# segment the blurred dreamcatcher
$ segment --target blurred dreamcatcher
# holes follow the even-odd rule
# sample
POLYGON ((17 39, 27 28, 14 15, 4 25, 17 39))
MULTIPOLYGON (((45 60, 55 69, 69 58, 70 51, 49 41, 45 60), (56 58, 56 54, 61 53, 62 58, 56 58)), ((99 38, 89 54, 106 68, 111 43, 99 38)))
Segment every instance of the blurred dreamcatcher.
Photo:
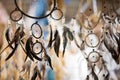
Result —
MULTIPOLYGON (((104 69, 103 75, 104 79, 105 80, 109 80, 109 72, 107 68, 106 67, 106 63, 103 59, 103 54, 105 50, 109 52, 117 64, 119 64, 120 46, 120 34, 118 29, 120 24, 120 9, 119 11, 120 5, 119 7, 120 1, 118 0, 92 0, 81 0, 79 13, 79 17, 75 18, 78 19, 79 23, 83 30, 88 31, 85 33, 86 32, 80 33, 83 35, 79 36, 82 40, 82 42, 80 45, 77 41, 77 40, 74 35, 74 31, 72 30, 68 27, 64 26, 62 36, 63 46, 63 50, 62 52, 64 57, 64 55, 67 44, 69 40, 72 41, 74 40, 77 46, 82 52, 83 55, 87 62, 88 68, 91 72, 87 74, 86 80, 91 80, 90 75, 95 80, 99 80, 99 78, 98 76, 100 72, 104 69), (98 74, 96 74, 95 71, 95 66, 96 68, 98 62, 102 62, 100 64, 102 65, 100 70, 98 74), (99 35, 95 33, 96 27, 100 27, 100 36, 97 36, 99 35), (84 51, 89 48, 92 49, 88 52, 84 51), (102 24, 102 27, 97 25, 102 24), (104 44, 104 48, 103 46, 104 44)), ((33 16, 26 13, 25 12, 25 11, 18 6, 17 0, 14 0, 16 8, 10 14, 10 19, 15 22, 16 22, 18 26, 16 29, 15 34, 11 33, 11 27, 9 27, 6 31, 6 39, 8 43, 8 45, 0 54, 7 48, 9 47, 13 50, 12 51, 5 60, 9 60, 14 54, 18 47, 18 45, 21 45, 22 48, 26 54, 26 59, 29 58, 33 61, 35 59, 39 61, 48 61, 50 67, 53 69, 51 62, 51 58, 50 57, 47 53, 47 49, 48 48, 54 47, 55 52, 58 57, 59 57, 59 48, 61 44, 60 43, 61 39, 58 30, 55 30, 55 33, 53 34, 51 25, 50 27, 50 35, 49 42, 47 48, 45 47, 44 45, 45 43, 43 39, 44 35, 43 34, 44 30, 42 30, 42 26, 37 21, 31 25, 30 35, 26 42, 24 40, 24 36, 26 35, 24 29, 24 25, 22 24, 18 24, 18 22, 25 16, 34 19, 40 19, 47 18, 48 16, 55 20, 61 20, 64 15, 62 11, 62 10, 57 7, 57 0, 53 0, 53 3, 52 8, 51 8, 49 13, 45 14, 42 16, 33 16), (58 13, 62 14, 58 16, 57 12, 58 13), (54 35, 54 39, 53 37, 54 35)))

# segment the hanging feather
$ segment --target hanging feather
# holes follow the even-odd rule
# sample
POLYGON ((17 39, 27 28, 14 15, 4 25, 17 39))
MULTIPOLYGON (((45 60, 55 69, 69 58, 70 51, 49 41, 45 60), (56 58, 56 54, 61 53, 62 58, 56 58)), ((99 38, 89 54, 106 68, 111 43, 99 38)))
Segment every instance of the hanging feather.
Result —
POLYGON ((21 39, 25 34, 25 33, 23 29, 24 29, 23 25, 22 25, 19 27, 18 28, 15 33, 16 34, 19 32, 21 39))
POLYGON ((66 33, 63 33, 63 57, 65 52, 65 51, 68 40, 67 41, 66 33))
POLYGON ((35 71, 34 70, 31 80, 36 80, 37 76, 37 72, 35 71))
POLYGON ((98 77, 94 71, 94 67, 92 67, 92 73, 91 71, 92 76, 94 79, 95 80, 99 80, 98 77))
POLYGON ((64 27, 63 38, 63 55, 64 57, 66 46, 67 46, 67 42, 68 42, 66 34, 67 34, 68 28, 66 27, 64 27))
POLYGON ((53 32, 52 34, 52 28, 50 24, 50 37, 49 41, 48 48, 52 46, 52 36, 53 32))
POLYGON ((109 80, 110 73, 109 72, 106 65, 105 64, 106 62, 102 59, 103 68, 106 70, 107 70, 108 74, 105 76, 103 77, 105 77, 104 80, 109 80))
POLYGON ((15 33, 14 39, 12 39, 16 42, 18 42, 22 39, 20 38, 23 38, 24 34, 23 27, 18 27, 18 28, 15 33))
POLYGON ((111 52, 112 56, 115 60, 116 62, 118 58, 117 52, 112 48, 111 47, 109 51, 111 52))
MULTIPOLYGON (((0 54, 3 52, 10 46, 14 43, 17 43, 17 45, 22 37, 20 37, 20 36, 22 32, 20 32, 20 27, 16 30, 13 40, 0 52, 0 54)), ((8 34, 9 30, 8 32, 5 34, 8 34)))
POLYGON ((50 59, 49 54, 48 56, 45 48, 43 45, 44 55, 45 55, 44 58, 47 62, 48 61, 50 68, 53 69, 51 61, 51 57, 50 59))
POLYGON ((65 34, 72 42, 73 38, 73 35, 69 28, 68 29, 65 25, 64 30, 65 33, 62 34, 65 34))
POLYGON ((57 38, 58 32, 56 29, 54 36, 54 40, 53 41, 57 38))
POLYGON ((35 67, 34 70, 31 80, 36 80, 37 76, 37 67, 35 67))
MULTIPOLYGON (((6 61, 12 57, 16 50, 22 37, 24 36, 23 33, 23 29, 22 32, 20 27, 19 26, 15 33, 15 35, 13 39, 13 41, 15 44, 15 46, 13 50, 12 51, 5 60, 6 60, 6 61)), ((11 45, 13 44, 8 44, 11 45)))
POLYGON ((51 69, 53 69, 51 61, 51 59, 47 54, 46 56, 47 60, 51 69))
POLYGON ((4 49, 0 52, 0 55, 11 45, 15 42, 14 41, 13 39, 4 49))
POLYGON ((72 42, 74 38, 72 32, 68 29, 70 28, 64 27, 63 38, 63 55, 64 57, 66 47, 67 45, 67 44, 69 38, 72 42), (68 39, 67 38, 68 36, 68 39))
POLYGON ((29 37, 26 43, 25 50, 26 48, 26 54, 33 62, 34 60, 31 54, 29 48, 30 50, 30 45, 29 45, 32 40, 32 37, 29 37))
POLYGON ((19 44, 15 43, 15 47, 5 60, 6 60, 6 61, 12 57, 18 46, 18 45, 19 44))
MULTIPOLYGON (((117 62, 115 63, 119 63, 118 57, 119 59, 119 57, 117 53, 114 48, 111 47, 109 43, 108 45, 107 42, 104 42, 105 46, 111 54, 113 59, 117 62)), ((104 39, 104 41, 105 41, 105 40, 104 39)))
POLYGON ((9 32, 9 27, 6 31, 5 36, 8 43, 12 50, 13 49, 14 49, 12 45, 10 45, 11 39, 10 41, 9 32))
MULTIPOLYGON (((112 45, 109 43, 108 43, 107 39, 109 40, 111 39, 108 39, 106 34, 106 39, 105 37, 104 42, 105 46, 111 54, 113 59, 117 62, 115 63, 119 63, 119 56, 117 52, 114 48, 115 47, 111 47, 114 45, 112 45)), ((114 36, 116 40, 118 39, 114 36)))
POLYGON ((106 34, 104 38, 104 44, 105 46, 108 50, 109 52, 111 47, 112 49, 113 47, 113 45, 111 45, 112 41, 110 36, 106 31, 106 34))
POLYGON ((72 32, 68 29, 67 33, 68 31, 68 38, 72 41, 73 40, 73 36, 72 32))
POLYGON ((60 41, 60 37, 57 30, 56 31, 56 32, 54 36, 55 37, 54 48, 56 54, 59 58, 59 53, 60 41))

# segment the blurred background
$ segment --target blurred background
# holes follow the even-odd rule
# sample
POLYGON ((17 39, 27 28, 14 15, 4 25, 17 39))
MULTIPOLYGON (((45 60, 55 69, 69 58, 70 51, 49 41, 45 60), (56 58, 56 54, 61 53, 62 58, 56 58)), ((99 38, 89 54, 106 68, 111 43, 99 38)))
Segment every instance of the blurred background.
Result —
MULTIPOLYGON (((5 41, 3 34, 5 30, 8 25, 8 22, 9 16, 12 10, 13 11, 16 7, 14 3, 14 0, 0 0, 0 50, 3 44, 3 41, 5 41)), ((65 16, 66 22, 68 22, 72 19, 71 18, 75 17, 77 13, 79 8, 80 0, 61 0, 59 1, 64 1, 64 4, 63 2, 65 9, 65 16)), ((2 55, 5 57, 0 61, 0 65, 3 64, 2 67, 1 69, 0 67, 0 80, 4 80, 5 79, 1 79, 1 74, 2 76, 2 77, 6 78, 6 77, 17 74, 17 69, 18 66, 15 66, 17 65, 15 64, 12 62, 8 62, 2 63, 5 59, 6 55, 2 55), (4 70, 3 67, 9 68, 7 67, 10 66, 9 71, 6 70, 8 69, 4 70), (6 72, 12 72, 11 71, 15 72, 10 74, 6 72), (13 65, 16 68, 16 69, 13 69, 13 65)), ((33 3, 33 1, 37 1, 35 0, 17 0, 19 4, 22 8, 25 13, 29 13, 28 12, 30 8, 33 3)), ((48 75, 45 76, 47 76, 46 80, 55 80, 54 77, 54 72, 50 69, 48 69, 47 72, 48 75)), ((24 64, 23 63, 23 61, 21 62, 21 60, 23 58, 21 58, 17 60, 13 59, 11 60, 18 64, 19 65, 23 66, 20 63, 24 64), (20 61, 19 63, 18 62, 19 61, 20 61)), ((7 78, 6 80, 13 80, 15 79, 8 78, 10 79, 7 78)), ((72 73, 72 69, 74 70, 76 68, 74 67, 75 68, 70 69, 71 71, 71 75, 72 73)), ((20 80, 24 80, 25 79, 19 78, 20 80)), ((76 55, 73 59, 73 60, 74 62, 74 60, 76 57, 76 55)), ((69 63, 74 66, 71 62, 69 63)), ((18 52, 22 50, 20 48, 20 50, 18 52)), ((117 73, 118 75, 119 77, 119 73, 117 73)), ((72 56, 74 55, 70 56, 71 57, 74 57, 72 56)), ((15 80, 18 80, 16 78, 15 80)), ((1 60, 1 56, 0 58, 1 60)), ((117 70, 116 72, 118 72, 117 70)), ((19 75, 15 75, 17 76, 19 75)), ((67 78, 66 80, 68 80, 67 78)), ((9 53, 9 50, 8 51, 9 53)), ((70 59, 72 60, 71 58, 70 59)), ((33 65, 34 67, 34 64, 33 65)))

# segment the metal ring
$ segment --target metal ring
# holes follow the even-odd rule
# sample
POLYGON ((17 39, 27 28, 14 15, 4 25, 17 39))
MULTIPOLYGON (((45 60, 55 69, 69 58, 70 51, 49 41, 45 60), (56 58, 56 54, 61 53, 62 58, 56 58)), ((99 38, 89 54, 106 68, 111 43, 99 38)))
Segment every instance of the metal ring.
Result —
POLYGON ((61 9, 55 8, 53 12, 52 12, 50 16, 51 16, 52 19, 56 20, 60 20, 63 16, 63 11, 62 13, 61 9), (56 18, 54 17, 59 16, 60 13, 60 17, 56 18), (53 16, 54 15, 56 16, 53 16))
POLYGON ((56 0, 54 0, 54 4, 52 9, 51 12, 44 16, 34 17, 36 16, 31 16, 23 12, 19 7, 17 3, 17 0, 14 0, 14 2, 16 6, 17 9, 24 15, 30 18, 36 19, 40 19, 48 17, 50 14, 51 16, 51 13, 55 10, 56 6, 56 0))
POLYGON ((32 34, 35 38, 39 39, 42 35, 42 29, 40 25, 39 26, 38 22, 34 23, 33 23, 31 27, 32 34))
POLYGON ((40 54, 43 50, 43 46, 42 43, 37 41, 37 42, 34 43, 32 47, 32 52, 36 54, 40 54))
POLYGON ((20 19, 22 19, 23 15, 17 8, 10 13, 10 17, 12 21, 18 22, 17 21, 19 21, 20 19), (18 18, 16 18, 17 16, 18 18), (16 19, 15 18, 16 18, 16 19))
POLYGON ((95 51, 94 51, 90 52, 90 54, 88 55, 88 59, 91 63, 95 63, 99 61, 100 60, 100 56, 99 52, 95 51))
POLYGON ((99 38, 97 37, 97 35, 93 33, 91 33, 89 34, 85 37, 85 42, 88 47, 91 47, 94 48, 94 47, 97 47, 99 44, 100 42, 99 38), (97 40, 96 39, 97 39, 97 40), (96 41, 97 41, 97 42, 96 41))

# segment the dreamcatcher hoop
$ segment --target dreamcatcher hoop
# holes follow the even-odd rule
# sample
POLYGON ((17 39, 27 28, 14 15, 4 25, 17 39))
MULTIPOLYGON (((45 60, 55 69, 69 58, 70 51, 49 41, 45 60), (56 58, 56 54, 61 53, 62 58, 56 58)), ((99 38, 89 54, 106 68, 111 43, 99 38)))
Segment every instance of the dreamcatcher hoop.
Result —
POLYGON ((88 47, 90 47, 94 48, 98 46, 100 42, 100 40, 97 35, 93 33, 89 33, 85 38, 85 42, 88 47), (96 39, 96 40, 95 41, 95 39, 96 39), (96 41, 97 41, 97 42, 96 43, 96 41))
POLYGON ((51 13, 50 17, 55 20, 59 20, 62 19, 63 15, 63 11, 62 13, 61 9, 55 8, 53 12, 51 13), (56 11, 60 13, 60 17, 56 18, 51 14, 54 14, 55 10, 56 11))
POLYGON ((10 17, 12 21, 15 21, 16 22, 22 19, 23 15, 17 8, 10 13, 10 17), (17 16, 18 18, 16 18, 17 16), (15 18, 16 18, 16 19, 15 18))
POLYGON ((32 35, 37 39, 41 38, 43 32, 41 26, 37 23, 39 22, 34 22, 36 23, 33 23, 31 27, 32 35))
POLYGON ((37 41, 37 42, 34 43, 32 47, 32 52, 35 54, 39 54, 43 51, 43 47, 42 43, 37 41), (35 49, 36 49, 36 50, 35 51, 35 49))
POLYGON ((95 51, 91 51, 93 52, 90 52, 87 59, 88 59, 88 61, 92 62, 90 63, 95 63, 99 61, 101 56, 99 52, 95 51))

